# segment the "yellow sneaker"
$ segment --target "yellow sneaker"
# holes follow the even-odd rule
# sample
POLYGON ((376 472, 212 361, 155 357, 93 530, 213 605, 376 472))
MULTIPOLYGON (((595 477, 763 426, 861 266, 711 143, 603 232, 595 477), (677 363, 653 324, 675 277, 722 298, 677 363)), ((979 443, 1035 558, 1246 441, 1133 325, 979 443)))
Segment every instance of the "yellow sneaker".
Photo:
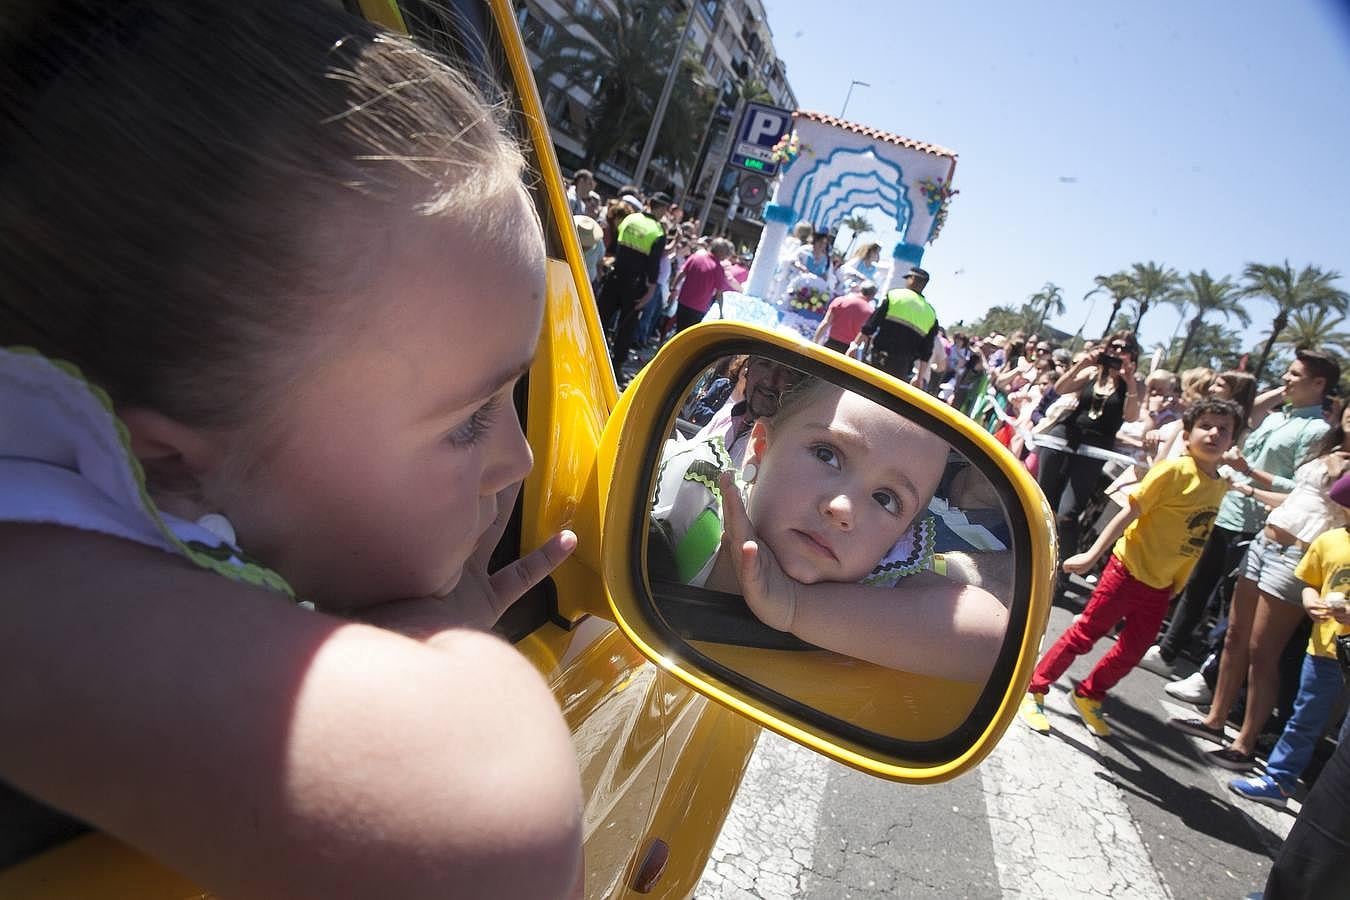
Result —
POLYGON ((1023 721, 1034 730, 1041 733, 1048 733, 1050 729, 1050 724, 1044 710, 1044 700, 1046 695, 1042 693, 1028 693, 1023 699, 1020 710, 1020 715, 1023 721))
POLYGON ((1101 714, 1101 701, 1093 700, 1074 693, 1070 695, 1073 703, 1085 725, 1098 737, 1106 737, 1110 735, 1111 731, 1101 714))

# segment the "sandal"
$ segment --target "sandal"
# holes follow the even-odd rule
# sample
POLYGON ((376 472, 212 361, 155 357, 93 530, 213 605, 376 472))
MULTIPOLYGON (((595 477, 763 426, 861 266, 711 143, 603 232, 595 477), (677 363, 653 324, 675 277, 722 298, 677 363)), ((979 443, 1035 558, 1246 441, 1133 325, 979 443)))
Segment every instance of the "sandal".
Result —
POLYGON ((1235 750, 1231 746, 1220 750, 1210 751, 1206 754, 1214 764, 1235 771, 1246 771, 1252 768, 1256 762, 1254 754, 1244 754, 1235 750))
POLYGON ((1226 737, 1223 727, 1211 728, 1205 724, 1202 719, 1195 717, 1184 718, 1174 717, 1168 719, 1166 725, 1189 735, 1221 744, 1225 743, 1226 737))

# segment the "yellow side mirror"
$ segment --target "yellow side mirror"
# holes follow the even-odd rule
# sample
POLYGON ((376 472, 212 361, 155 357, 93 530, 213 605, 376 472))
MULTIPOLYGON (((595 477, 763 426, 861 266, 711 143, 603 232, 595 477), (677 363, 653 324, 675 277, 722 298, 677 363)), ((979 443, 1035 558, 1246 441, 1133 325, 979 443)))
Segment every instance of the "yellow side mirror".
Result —
POLYGON ((746 325, 719 323, 698 326, 675 337, 625 392, 602 441, 600 468, 611 472, 604 514, 603 575, 617 622, 646 655, 698 691, 763 725, 832 758, 888 779, 922 783, 954 777, 987 754, 1013 717, 1031 675, 1048 614, 1056 549, 1052 517, 1038 487, 1015 458, 964 415, 872 368, 805 341, 746 325))

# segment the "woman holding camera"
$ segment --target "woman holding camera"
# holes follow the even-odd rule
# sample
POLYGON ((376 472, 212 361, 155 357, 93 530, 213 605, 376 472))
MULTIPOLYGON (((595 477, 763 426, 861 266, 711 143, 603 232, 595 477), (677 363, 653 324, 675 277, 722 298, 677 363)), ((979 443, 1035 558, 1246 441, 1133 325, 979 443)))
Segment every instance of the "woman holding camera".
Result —
POLYGON ((1067 556, 1077 553, 1079 517, 1096 490, 1105 459, 1079 455, 1080 446, 1111 450, 1123 422, 1138 418, 1140 405, 1139 387, 1135 376, 1139 347, 1132 331, 1122 330, 1111 335, 1101 347, 1081 357, 1055 382, 1054 389, 1059 396, 1077 394, 1077 406, 1045 434, 1051 445, 1064 445, 1062 450, 1043 445, 1039 448, 1038 481, 1056 517, 1062 555, 1067 556))

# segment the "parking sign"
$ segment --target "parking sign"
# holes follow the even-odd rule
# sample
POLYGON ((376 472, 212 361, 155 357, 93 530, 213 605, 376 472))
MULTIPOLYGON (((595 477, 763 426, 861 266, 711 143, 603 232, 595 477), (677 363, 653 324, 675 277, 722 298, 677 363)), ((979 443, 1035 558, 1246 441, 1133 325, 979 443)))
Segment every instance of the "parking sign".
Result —
POLYGON ((751 102, 746 105, 736 133, 736 141, 728 161, 730 165, 769 177, 778 174, 780 164, 772 159, 772 150, 782 136, 790 132, 792 117, 791 111, 758 103, 751 102))

